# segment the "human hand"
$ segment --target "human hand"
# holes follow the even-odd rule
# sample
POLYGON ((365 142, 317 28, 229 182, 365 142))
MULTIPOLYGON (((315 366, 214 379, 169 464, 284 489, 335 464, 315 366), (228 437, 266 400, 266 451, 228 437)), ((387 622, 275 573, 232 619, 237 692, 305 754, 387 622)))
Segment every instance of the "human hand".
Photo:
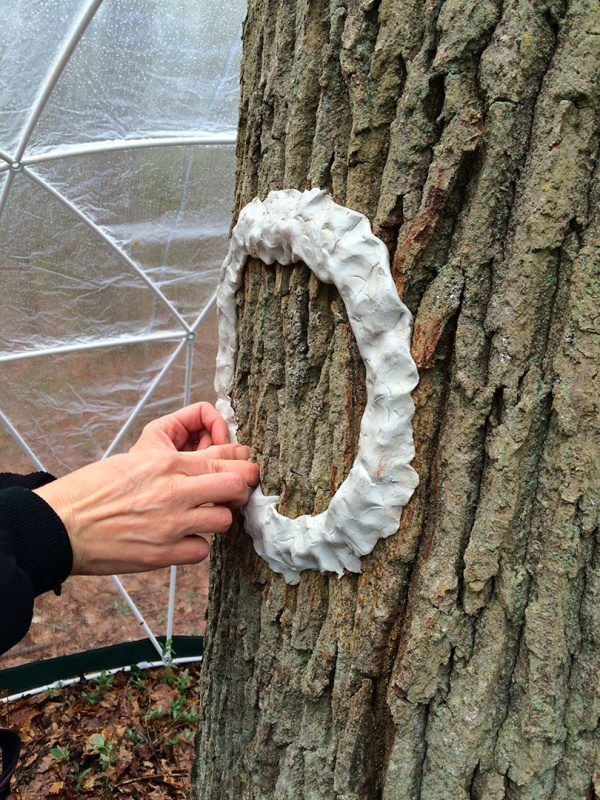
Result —
MULTIPOLYGON (((223 445, 229 442, 229 436, 228 425, 215 408, 209 402, 200 402, 183 408, 173 413, 161 417, 147 424, 137 442, 131 449, 137 451, 164 447, 171 450, 186 451, 194 451, 207 448, 213 445, 223 445)), ((226 458, 228 456, 214 456, 226 458)))
POLYGON ((128 454, 117 455, 87 466, 35 490, 58 514, 67 529, 73 550, 73 574, 109 574, 147 571, 170 565, 197 563, 206 558, 209 552, 208 542, 199 534, 226 531, 232 522, 232 509, 239 508, 247 502, 251 488, 259 483, 259 470, 257 465, 247 461, 249 450, 236 445, 218 445, 199 452, 176 452, 177 443, 184 445, 176 423, 173 427, 158 427, 158 439, 162 442, 153 449, 135 446, 128 454), (162 434, 170 439, 169 431, 175 432, 171 449, 162 434), (224 452, 230 455, 225 458, 218 456, 224 452))
POLYGON ((163 448, 171 451, 176 450, 182 452, 202 450, 202 457, 230 460, 250 459, 250 451, 248 447, 236 443, 229 444, 229 432, 228 425, 216 409, 208 401, 190 405, 170 414, 157 418, 146 425, 136 443, 131 447, 130 452, 142 452, 146 450, 163 448))

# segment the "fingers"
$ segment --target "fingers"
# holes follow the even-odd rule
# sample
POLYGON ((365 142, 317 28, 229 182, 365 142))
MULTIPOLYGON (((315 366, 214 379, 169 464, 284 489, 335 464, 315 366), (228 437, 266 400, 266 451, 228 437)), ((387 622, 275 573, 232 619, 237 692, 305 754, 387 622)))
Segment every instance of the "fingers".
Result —
MULTIPOLYGON (((204 506, 190 511, 180 522, 180 533, 151 542, 145 541, 143 549, 138 547, 137 562, 135 566, 129 565, 128 571, 134 572, 152 570, 172 565, 194 564, 203 561, 210 554, 210 546, 204 536, 216 533, 224 533, 230 528, 233 518, 231 510, 224 506, 204 506)), ((106 571, 106 574, 125 571, 113 569, 106 571)))
POLYGON ((127 572, 133 573, 151 571, 170 566, 179 566, 199 563, 207 558, 210 552, 210 545, 204 537, 196 534, 184 536, 172 544, 161 543, 146 546, 143 551, 138 552, 135 559, 126 564, 122 564, 110 562, 95 570, 93 574, 113 574, 127 572))
POLYGON ((163 430, 168 431, 172 441, 177 449, 191 449, 204 448, 213 445, 223 445, 229 443, 229 432, 228 425, 218 412, 210 403, 200 402, 183 408, 156 421, 162 424, 163 430))
POLYGON ((197 454, 202 458, 206 459, 237 460, 238 444, 226 444, 224 445, 211 445, 202 450, 202 453, 197 454))
POLYGON ((227 444, 223 445, 212 445, 202 450, 201 455, 204 458, 211 458, 225 460, 248 460, 251 455, 250 449, 246 446, 239 444, 227 444))
MULTIPOLYGON (((233 516, 231 510, 223 506, 205 507, 194 509, 188 520, 188 527, 196 532, 180 536, 176 541, 169 543, 156 544, 146 549, 144 561, 139 563, 132 571, 144 571, 157 569, 172 565, 177 566, 199 563, 207 558, 210 552, 210 545, 202 534, 223 533, 227 531, 232 523, 233 516)), ((111 569, 106 573, 115 571, 111 569)))
POLYGON ((161 566, 180 566, 199 563, 207 558, 210 551, 210 547, 208 541, 201 536, 197 535, 184 536, 168 553, 163 556, 161 566))
MULTIPOLYGON (((255 487, 259 484, 260 473, 258 465, 243 458, 239 459, 204 458, 201 453, 181 453, 182 466, 187 475, 212 476, 223 478, 225 473, 235 474, 242 478, 249 487, 255 487)), ((217 498, 210 502, 220 502, 217 498)))
POLYGON ((230 508, 222 505, 220 506, 204 506, 193 510, 190 515, 190 524, 194 532, 200 534, 223 533, 229 530, 233 522, 233 514, 230 508))
MULTIPOLYGON (((230 508, 239 508, 246 504, 249 498, 251 490, 247 480, 241 475, 234 472, 225 472, 217 474, 208 474, 188 479, 185 485, 185 490, 188 507, 192 508, 209 504, 214 505, 213 509, 207 508, 218 521, 216 509, 226 506, 230 508)), ((198 532, 209 532, 213 530, 226 530, 232 522, 230 516, 227 520, 223 520, 219 528, 207 527, 197 528, 198 532)))
MULTIPOLYGON (((195 406, 200 417, 201 425, 198 429, 204 428, 206 432, 210 433, 211 444, 218 445, 229 443, 229 428, 227 423, 215 408, 210 403, 202 402, 195 406)), ((206 434, 200 442, 202 447, 202 440, 206 441, 206 434)))
POLYGON ((137 451, 150 449, 156 447, 182 451, 194 451, 216 445, 226 445, 229 441, 229 434, 228 425, 218 412, 210 403, 200 402, 186 407, 170 414, 161 417, 146 425, 138 441, 131 449, 137 451))

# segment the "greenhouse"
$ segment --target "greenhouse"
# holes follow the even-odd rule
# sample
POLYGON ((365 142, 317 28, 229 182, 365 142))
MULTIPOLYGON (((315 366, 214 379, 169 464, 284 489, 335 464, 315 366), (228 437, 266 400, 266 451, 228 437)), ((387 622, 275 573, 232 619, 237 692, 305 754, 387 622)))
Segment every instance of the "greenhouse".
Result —
MULTIPOLYGON (((4 471, 46 470, 58 476, 128 447, 148 420, 198 399, 211 399, 215 349, 214 294, 231 222, 243 2, 202 0, 5 0, 0 29, 0 236, 4 290, 0 297, 1 338, 0 435, 4 471)), ((153 643, 156 659, 169 658, 163 643, 179 633, 197 633, 199 621, 187 620, 182 631, 173 623, 178 571, 172 568, 168 598, 157 588, 165 609, 151 625, 145 617, 144 600, 133 601, 126 580, 114 576, 110 603, 121 612, 108 640, 88 625, 89 647, 140 637, 140 626, 153 643)), ((33 634, 55 623, 42 614, 34 619, 33 634)), ((20 661, 40 657, 31 640, 20 661)), ((66 589, 73 600, 79 589, 66 589)))

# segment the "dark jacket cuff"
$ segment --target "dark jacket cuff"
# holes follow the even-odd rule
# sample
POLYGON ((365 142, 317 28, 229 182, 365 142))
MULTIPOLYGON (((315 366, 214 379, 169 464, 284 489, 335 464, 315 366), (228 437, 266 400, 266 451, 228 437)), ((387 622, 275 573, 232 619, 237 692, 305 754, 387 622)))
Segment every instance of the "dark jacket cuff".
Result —
POLYGON ((0 623, 0 655, 13 646, 25 636, 31 624, 34 604, 34 596, 32 584, 25 572, 17 566, 13 543, 8 531, 0 525, 0 582, 1 604, 0 623))
POLYGON ((15 486, 22 486, 29 489, 35 489, 56 480, 55 476, 47 472, 40 471, 27 474, 8 473, 4 472, 0 473, 0 488, 3 489, 15 486))
POLYGON ((50 590, 60 593, 60 585, 70 574, 73 564, 72 550, 68 534, 62 521, 49 504, 29 489, 22 486, 14 486, 0 491, 0 523, 9 533, 12 539, 18 566, 27 574, 33 586, 35 596, 50 590))

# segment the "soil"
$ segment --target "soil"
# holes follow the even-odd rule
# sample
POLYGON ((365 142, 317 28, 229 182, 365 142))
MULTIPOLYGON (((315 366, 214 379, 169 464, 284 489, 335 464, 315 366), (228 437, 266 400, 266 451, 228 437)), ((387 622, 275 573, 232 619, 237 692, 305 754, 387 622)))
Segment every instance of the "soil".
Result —
MULTIPOLYGON (((64 584, 60 598, 50 593, 37 598, 32 626, 28 634, 16 647, 0 658, 0 669, 58 656, 81 652, 108 645, 142 638, 145 634, 110 577, 77 577, 71 578, 64 584)), ((208 560, 198 565, 179 567, 177 572, 173 634, 178 635, 200 635, 204 634, 208 589, 208 560)), ((150 573, 120 576, 123 584, 154 634, 158 636, 166 633, 170 570, 166 569, 150 573)))

